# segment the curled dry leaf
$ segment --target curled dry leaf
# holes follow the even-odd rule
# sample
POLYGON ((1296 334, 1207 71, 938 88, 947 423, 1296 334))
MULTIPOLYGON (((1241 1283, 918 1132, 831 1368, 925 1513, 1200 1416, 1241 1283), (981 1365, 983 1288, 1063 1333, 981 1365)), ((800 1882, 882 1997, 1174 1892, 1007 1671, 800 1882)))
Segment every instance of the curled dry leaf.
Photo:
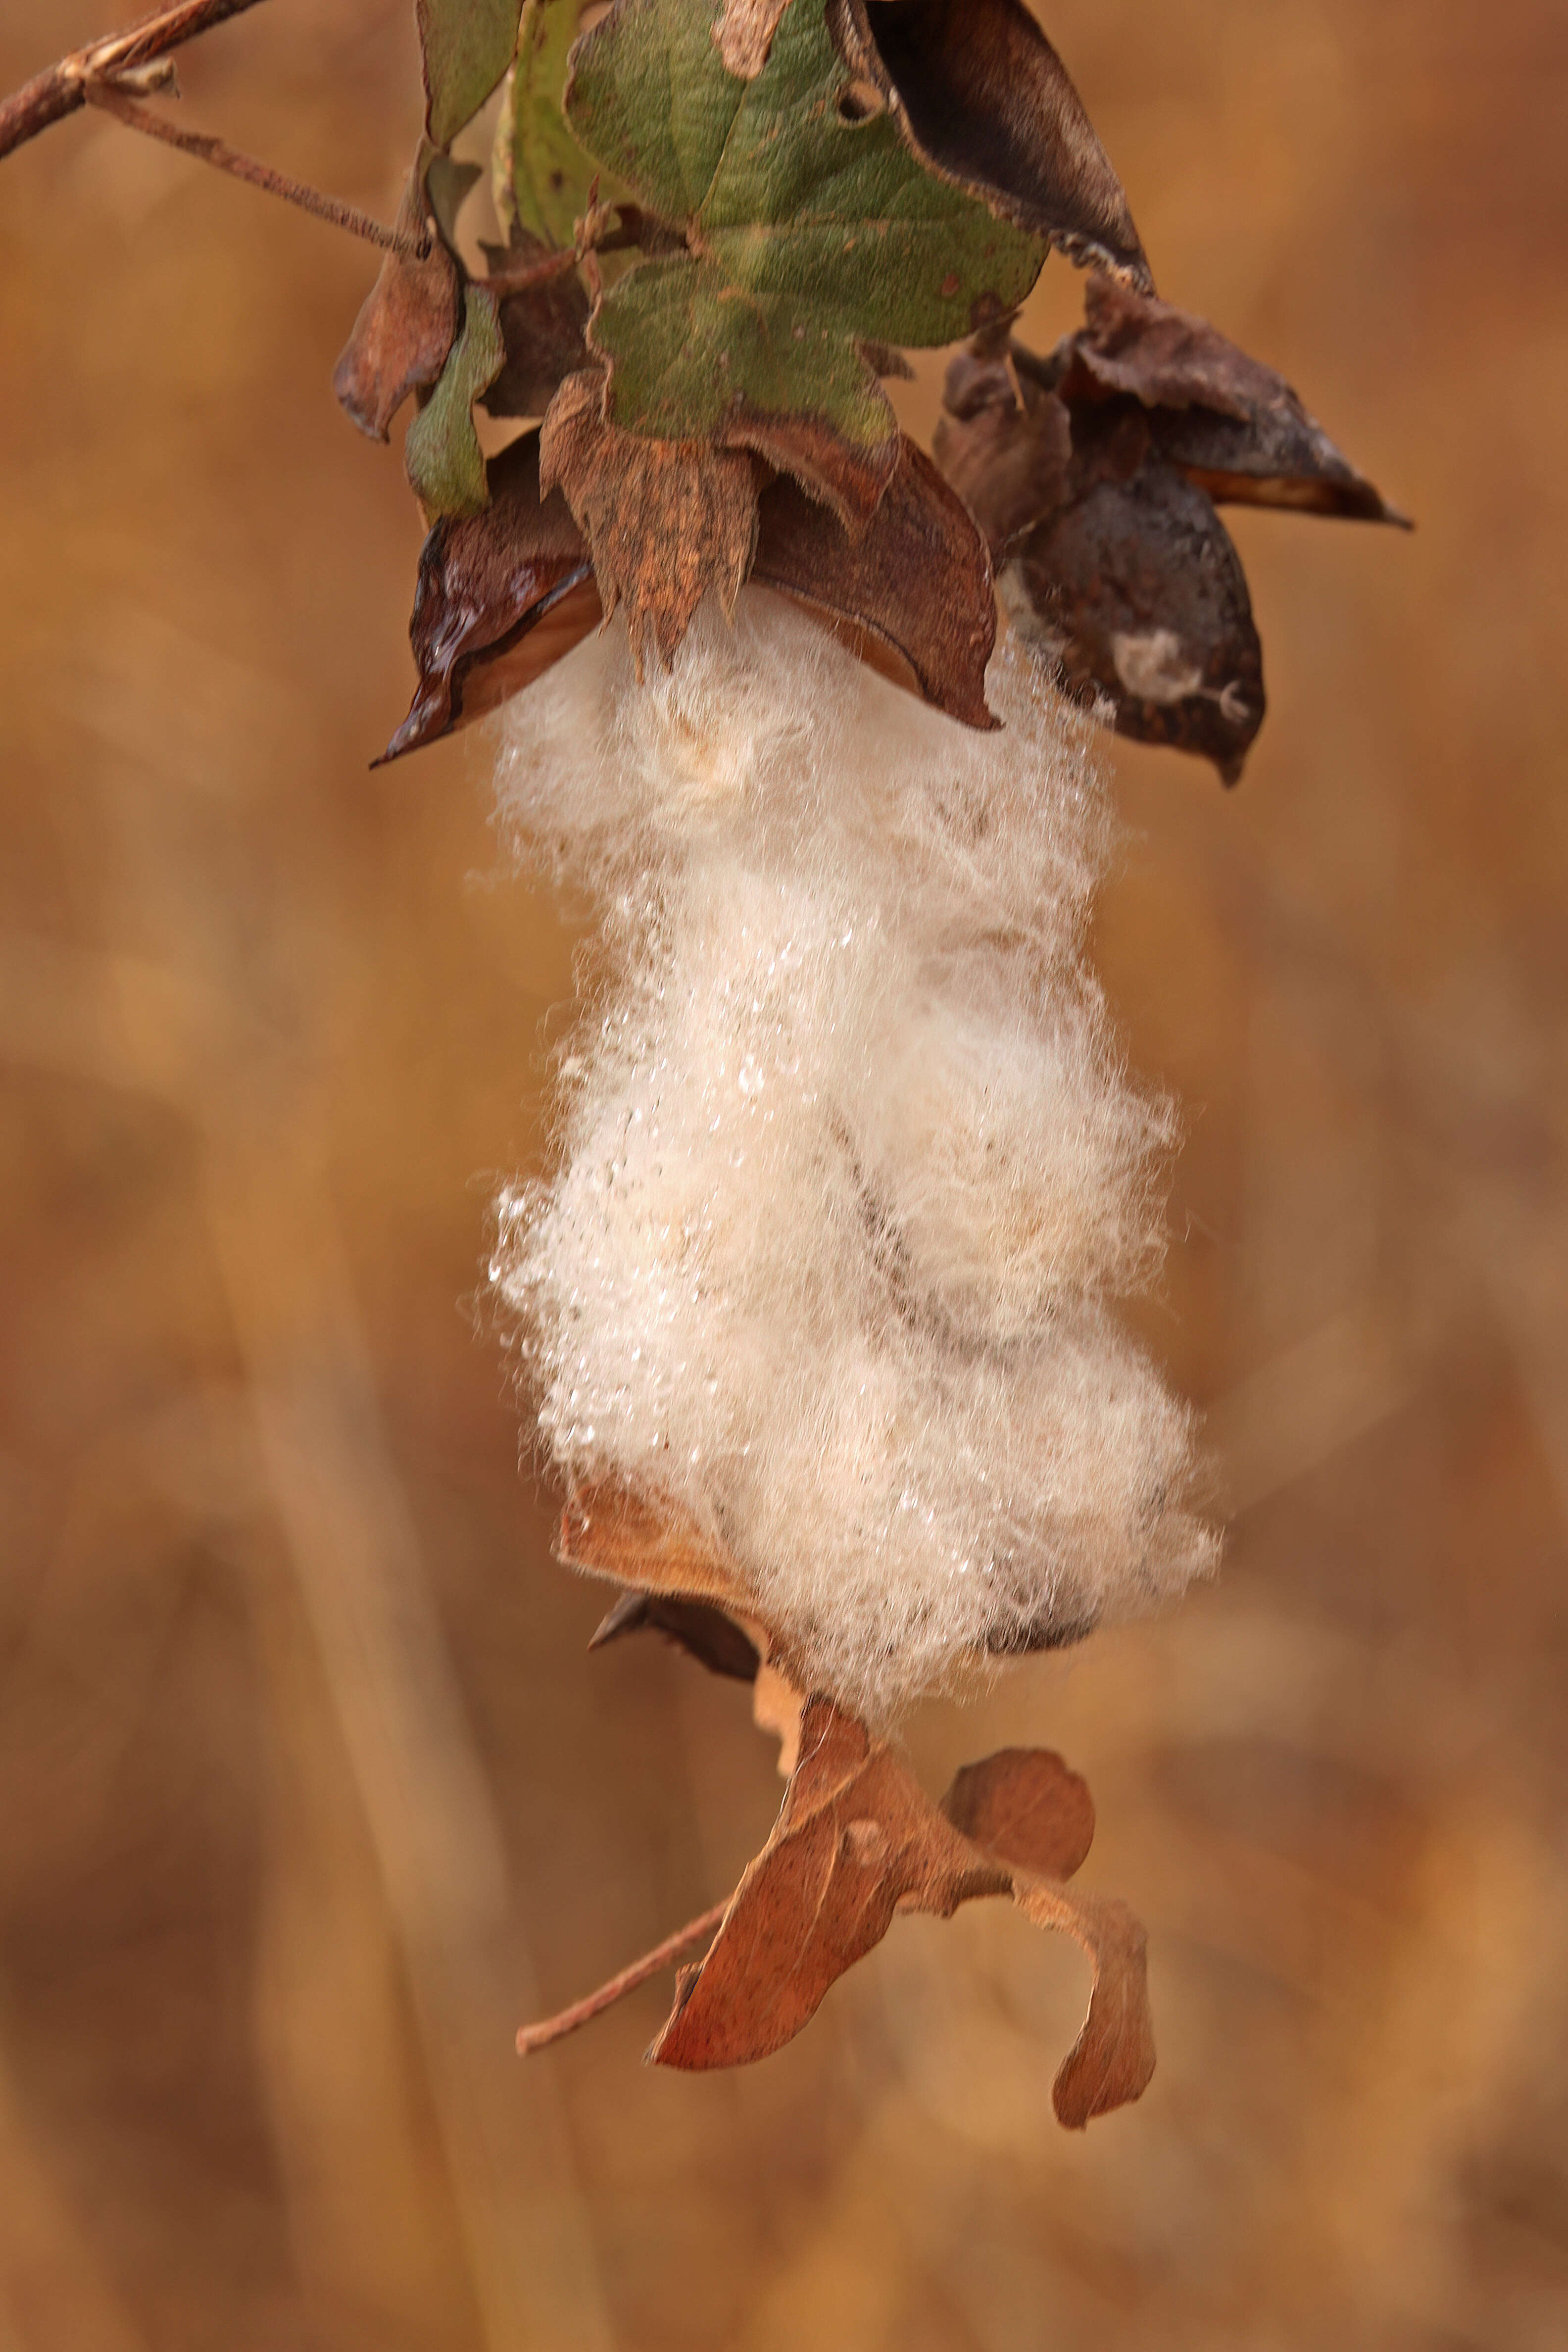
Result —
POLYGON ((750 2062, 781 2049, 811 2018, 832 1983, 881 1939, 900 1909, 948 1916, 966 1899, 1008 1893, 1037 1925, 1065 1929, 1088 1951, 1096 1973, 1089 2012, 1077 2043, 1058 2074, 1053 2095, 1058 2119, 1073 2127, 1141 2094, 1153 2069, 1142 1931, 1124 1905, 1071 1893, 1058 1875, 1040 1870, 1032 1856, 1076 1866, 1091 1830, 1081 1784, 1057 1759, 1012 1753, 967 1769, 942 1810, 926 1797, 901 1756, 819 1696, 804 1707, 799 1754, 773 1836, 744 1874, 706 1960, 680 1977, 675 2009, 648 2053, 654 2062, 694 2070, 750 2062), (954 1811, 981 1834, 955 1827, 954 1811))
POLYGON ((756 1681, 761 1654, 746 1632, 723 1611, 709 1602, 629 1591, 618 1599, 598 1625, 589 1643, 590 1650, 596 1650, 637 1631, 650 1631, 659 1633, 717 1675, 750 1683, 756 1681))
MULTIPOLYGON (((432 237, 429 252, 420 259, 389 250, 333 371, 333 392, 353 423, 370 438, 385 443, 392 420, 411 394, 432 387, 440 377, 457 334, 461 306, 458 269, 443 243, 432 237)), ((404 235, 417 235, 423 222, 410 189, 400 206, 397 226, 404 235)))
POLYGON ((1072 443, 1070 415, 1065 404, 1048 391, 1023 400, 1006 356, 983 358, 965 353, 955 359, 948 371, 944 413, 933 436, 933 452, 943 475, 973 515, 994 557, 1000 558, 1063 503, 1068 494, 1072 443))
POLYGON ((1108 702, 1117 732, 1208 757, 1227 783, 1237 782, 1265 711, 1261 651, 1241 562, 1208 497, 1170 467, 1146 462, 1128 478, 1103 478, 1057 512, 1025 541, 1000 574, 1001 596, 1016 626, 1053 661, 1069 690, 1108 702))
POLYGON ((1285 382, 1196 318, 1098 276, 1089 285, 1086 326, 1045 360, 986 335, 951 366, 935 449, 945 474, 973 509, 1000 564, 1002 597, 1016 625, 1057 667, 1068 687, 1100 700, 1117 731, 1211 758, 1226 782, 1236 782, 1265 713, 1261 651, 1240 559, 1214 507, 1222 499, 1383 521, 1403 520, 1331 443, 1285 382))
POLYGON ((1282 377, 1223 337, 1208 321, 1096 276, 1088 285, 1086 326, 1062 348, 1059 390, 1069 406, 1128 396, 1152 412, 1154 438, 1161 454, 1216 500, 1258 504, 1411 527, 1343 457, 1282 377))
POLYGON ((561 1564, 653 1594, 703 1601, 744 1619, 755 1616, 752 1598, 730 1556, 691 1522, 622 1491, 594 1491, 575 1493, 563 1509, 556 1553, 561 1564))
POLYGON ((996 725, 984 701, 984 675, 996 631, 990 558, 970 515, 924 453, 905 436, 898 467, 874 517, 852 538, 832 514, 783 476, 763 493, 753 580, 783 591, 826 621, 867 659, 953 718, 984 729, 996 725))
POLYGON ((1152 285, 1148 265, 1122 189, 1064 66, 1022 0, 829 0, 828 19, 842 54, 878 98, 900 115, 911 145, 940 174, 977 193, 998 212, 1079 262, 1095 265, 1143 288, 1152 285))
POLYGON ((601 617, 599 599, 582 538, 560 494, 541 500, 537 433, 523 435, 489 465, 490 502, 478 516, 437 521, 422 550, 410 634, 419 681, 411 711, 388 745, 384 759, 394 759, 488 711, 547 669, 595 625, 601 617))
POLYGON ((702 598, 711 590, 730 617, 757 545, 757 493, 754 461, 743 452, 721 450, 701 440, 665 441, 626 431, 605 416, 605 378, 596 371, 584 371, 563 383, 543 423, 541 439, 541 481, 547 490, 559 484, 587 541, 606 616, 623 602, 639 675, 651 649, 664 662, 670 660, 702 598))

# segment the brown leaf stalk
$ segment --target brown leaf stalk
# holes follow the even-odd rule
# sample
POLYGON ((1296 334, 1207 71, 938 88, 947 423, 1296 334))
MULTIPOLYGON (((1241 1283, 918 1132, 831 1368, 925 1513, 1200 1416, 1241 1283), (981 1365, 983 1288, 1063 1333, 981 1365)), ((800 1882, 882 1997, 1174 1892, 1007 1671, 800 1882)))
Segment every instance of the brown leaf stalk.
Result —
POLYGON ((139 24, 64 57, 0 104, 0 158, 85 104, 93 85, 129 77, 199 35, 259 4, 258 0, 178 0, 178 5, 161 9, 139 24))
POLYGON ((617 1973, 603 1986, 555 2015, 519 2030, 515 2042, 519 2055, 527 2056, 569 2034, 593 2020, 700 1942, 713 1936, 722 1922, 732 1898, 726 1898, 617 1973))
POLYGON ((95 80, 87 85, 86 100, 126 126, 167 144, 370 243, 417 261, 429 252, 429 239, 412 237, 380 222, 365 213, 233 148, 216 136, 189 131, 140 104, 114 82, 95 80))

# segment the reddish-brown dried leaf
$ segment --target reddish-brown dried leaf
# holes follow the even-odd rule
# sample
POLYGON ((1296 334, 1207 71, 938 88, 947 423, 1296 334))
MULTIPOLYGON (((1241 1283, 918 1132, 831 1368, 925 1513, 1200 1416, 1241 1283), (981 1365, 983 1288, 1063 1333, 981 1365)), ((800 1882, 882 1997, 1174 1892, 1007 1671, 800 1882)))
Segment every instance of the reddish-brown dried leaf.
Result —
POLYGON ((745 452, 721 450, 705 441, 660 441, 616 426, 605 415, 605 376, 586 370, 565 380, 545 417, 541 437, 542 479, 548 488, 560 485, 588 543, 606 615, 624 603, 634 656, 640 674, 651 649, 663 663, 671 659, 703 597, 711 590, 731 617, 758 538, 755 461, 745 452))
POLYGON ((1119 1900, 1070 1891, 1044 1877, 1019 1871, 1014 1876, 1014 1900, 1036 1926, 1069 1934, 1089 1958, 1094 1972, 1089 2007, 1077 2041, 1053 2084, 1053 2106, 1059 2122, 1068 2128, 1084 2129, 1092 2118, 1139 2098, 1154 2074, 1155 2052, 1147 1993, 1145 1931, 1129 1907, 1119 1900))
POLYGON ((782 476, 763 492, 753 580, 784 592, 829 622, 865 657, 948 714, 977 728, 995 726, 984 700, 984 676, 997 625, 989 557, 968 511, 923 452, 904 436, 898 466, 881 502, 858 535, 851 537, 827 509, 812 501, 793 481, 782 476))
POLYGON ((1269 505, 1347 518, 1410 525, 1351 464, 1309 414, 1285 379, 1231 343, 1205 320, 1096 276, 1088 288, 1085 327, 1065 346, 1059 392, 1070 408, 1119 396, 1133 398, 1152 413, 1152 432, 1162 454, 1217 500, 1269 505))
POLYGON ((1006 357, 986 357, 961 352, 949 368, 943 410, 933 438, 933 454, 946 479, 973 514, 994 557, 1000 558, 1061 503, 1067 495, 1072 441, 1069 412, 1052 393, 1031 390, 1032 398, 1022 398, 1006 357))
POLYGON ((942 1811, 961 1833, 988 1853, 1012 1865, 1054 1879, 1068 1880, 1082 1865, 1093 1841, 1095 1811, 1087 1783, 1055 1751, 1007 1748, 960 1769, 942 1801, 942 1811))
MULTIPOLYGON (((410 394, 436 384, 458 333, 460 308, 458 270, 445 246, 433 236, 429 253, 420 260, 389 250, 333 371, 333 391, 351 419, 369 438, 385 443, 393 418, 410 394)), ((406 234, 416 234, 422 224, 412 204, 405 198, 397 225, 406 234)))
POLYGON ((1152 282, 1124 194, 1066 69, 1022 0, 828 0, 828 25, 850 70, 866 78, 871 97, 896 101, 911 145, 938 173, 984 196, 996 210, 1080 262, 1097 265, 1143 287, 1152 282))
POLYGON ((1261 652, 1241 562, 1208 497, 1173 469, 1152 458, 1121 478, 1110 468, 1025 541, 1002 576, 1002 594, 1016 625, 1057 664, 1068 689, 1104 699, 1117 732, 1207 756, 1228 783, 1237 781, 1265 712, 1261 652))
MULTIPOLYGON (((648 2053, 654 2062, 694 2070, 752 2062, 782 2048, 812 2017, 832 1982, 880 1941, 899 1909, 946 1916, 969 1898, 1008 1893, 1033 1921, 1070 1933, 1089 1955, 1095 1973, 1089 2009, 1078 2041, 1057 2077, 1053 2096, 1058 2118, 1072 2127, 1140 2094, 1153 2068, 1141 1928, 1122 1904, 1072 1894, 1055 1877, 972 1842, 924 1795, 903 1759, 820 1696, 805 1706, 799 1755, 773 1836, 743 1877, 705 1962, 679 1977, 675 2008, 648 2053)), ((1085 1841, 1082 1808, 1064 1767, 1016 1757, 994 1759, 961 1776, 953 1793, 998 1840, 1070 1862, 1085 1841)))
POLYGON ((485 247, 489 290, 495 299, 506 357, 501 372, 481 396, 481 405, 495 417, 542 417, 562 382, 586 364, 584 334, 589 310, 588 295, 574 268, 562 268, 563 257, 520 228, 509 248, 485 247))
POLYGON ((422 551, 410 635, 419 677, 412 709, 383 754, 388 761, 437 739, 496 706, 552 666, 598 623, 602 612, 585 547, 563 498, 540 499, 538 433, 526 434, 489 464, 490 503, 476 516, 440 520, 429 533, 422 551))
POLYGON ((698 2070, 750 2062, 782 2048, 809 2021, 832 1982, 882 1939, 901 1900, 945 1917, 968 1895, 1009 1892, 1010 1874, 960 1836, 922 1794, 901 1759, 825 1698, 816 1697, 805 1708, 799 1756, 773 1834, 743 1877, 711 1950, 648 2054, 658 2063, 698 2070))
POLYGON ((577 1490, 563 1512, 556 1554, 562 1564, 648 1592, 701 1600, 745 1618, 754 1617, 754 1604, 729 1555, 674 1509, 658 1507, 620 1490, 577 1490))
POLYGON ((754 1683, 761 1655, 748 1634, 726 1612, 709 1602, 671 1596, 627 1591, 616 1602, 595 1631, 588 1646, 595 1651, 639 1630, 656 1632, 721 1677, 754 1683))

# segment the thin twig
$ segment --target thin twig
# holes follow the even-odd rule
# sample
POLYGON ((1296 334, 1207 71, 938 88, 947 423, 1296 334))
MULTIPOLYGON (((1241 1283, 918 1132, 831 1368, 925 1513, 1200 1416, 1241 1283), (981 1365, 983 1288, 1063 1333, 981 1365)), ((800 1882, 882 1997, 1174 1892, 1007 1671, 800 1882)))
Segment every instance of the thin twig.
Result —
POLYGON ((373 244, 414 258, 423 258, 429 251, 428 242, 406 236, 362 211, 233 148, 216 136, 189 131, 136 102, 113 82, 95 81, 87 86, 88 100, 126 126, 170 145, 373 244))
POLYGON ((83 105, 91 84, 134 72, 197 36, 259 4, 258 0, 177 0, 177 5, 161 9, 140 24, 65 57, 0 104, 0 158, 83 105))
POLYGON ((729 1897, 611 1978, 605 1985, 554 2016, 519 2030, 515 2042, 519 2055, 527 2056, 562 2038, 591 2021, 679 1958, 682 1952, 716 1933, 729 1909, 729 1897))

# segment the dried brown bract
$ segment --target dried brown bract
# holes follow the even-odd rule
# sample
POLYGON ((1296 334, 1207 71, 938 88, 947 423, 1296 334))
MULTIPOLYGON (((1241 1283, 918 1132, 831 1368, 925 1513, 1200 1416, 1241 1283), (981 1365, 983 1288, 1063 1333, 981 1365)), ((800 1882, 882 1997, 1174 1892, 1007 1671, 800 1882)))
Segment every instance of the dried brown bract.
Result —
POLYGON ((1015 624, 1051 662, 1066 685, 1101 709, 1119 732, 1210 758, 1226 782, 1237 782, 1266 711, 1261 652, 1242 562, 1216 511, 1216 502, 1245 502, 1368 520, 1404 522, 1326 436, 1283 379, 1197 318, 1100 275, 1089 281, 1086 326, 1044 359, 989 331, 951 365, 934 449, 944 472, 975 515, 1000 568, 1000 591, 1015 624))
POLYGON ((623 602, 638 671, 652 655, 663 663, 670 660, 703 597, 711 591, 731 616, 757 543, 757 490, 753 459, 700 441, 662 442, 616 427, 605 414, 605 378, 597 371, 583 371, 563 383, 545 418, 541 437, 541 482, 547 491, 560 485, 589 547, 606 616, 623 602))
POLYGON ((410 637, 419 677, 413 706, 382 757, 389 761, 435 740, 490 709, 547 669, 598 623, 602 611, 585 547, 562 496, 540 497, 538 433, 525 434, 489 466, 490 503, 475 516, 437 521, 422 549, 410 637))
MULTIPOLYGON (((370 438, 385 443, 391 422, 408 396, 432 387, 439 378, 457 336, 461 309, 459 273, 445 244, 434 237, 423 258, 388 251, 333 371, 333 392, 353 423, 370 438)), ((418 207, 405 195, 397 224, 400 232, 416 234, 421 226, 418 207)))

